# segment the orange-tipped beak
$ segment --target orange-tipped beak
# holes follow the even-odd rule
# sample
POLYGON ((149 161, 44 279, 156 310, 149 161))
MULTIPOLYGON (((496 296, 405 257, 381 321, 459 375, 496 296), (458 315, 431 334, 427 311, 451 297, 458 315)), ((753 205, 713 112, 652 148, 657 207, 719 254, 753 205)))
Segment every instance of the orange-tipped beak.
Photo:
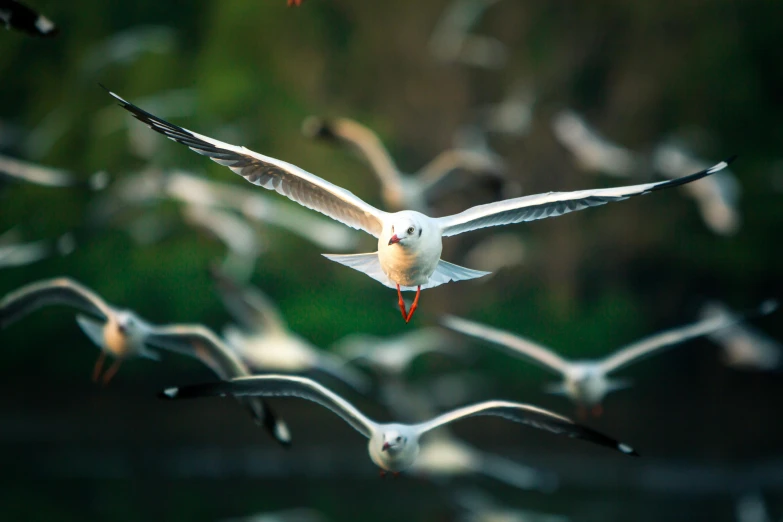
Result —
POLYGON ((390 444, 387 442, 382 445, 382 451, 385 451, 389 449, 390 448, 390 444))
POLYGON ((401 242, 400 241, 400 239, 395 233, 390 239, 388 243, 388 245, 390 245, 401 242))

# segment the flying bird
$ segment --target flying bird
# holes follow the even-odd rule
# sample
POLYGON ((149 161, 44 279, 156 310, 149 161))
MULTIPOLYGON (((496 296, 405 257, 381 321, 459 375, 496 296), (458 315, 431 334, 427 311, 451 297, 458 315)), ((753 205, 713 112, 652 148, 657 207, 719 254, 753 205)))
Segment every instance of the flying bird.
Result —
POLYGON ((412 175, 401 172, 376 133, 364 125, 346 118, 338 118, 330 120, 310 116, 302 125, 303 134, 309 137, 338 142, 350 147, 359 153, 370 166, 382 185, 382 197, 387 210, 398 211, 407 209, 423 212, 428 210, 427 199, 439 183, 458 170, 490 175, 497 178, 502 178, 504 171, 504 164, 498 156, 466 149, 450 149, 442 152, 416 173, 412 175))
POLYGON ((169 387, 159 395, 166 399, 179 399, 210 396, 265 397, 295 397, 312 401, 331 410, 369 440, 368 449, 371 460, 380 467, 382 477, 388 472, 399 473, 413 465, 419 452, 419 441, 422 436, 437 428, 468 417, 483 415, 498 416, 536 428, 572 438, 576 438, 614 449, 628 455, 638 455, 632 448, 609 437, 558 415, 530 405, 504 401, 489 401, 463 407, 418 424, 378 423, 368 418, 350 403, 340 396, 314 381, 306 378, 280 375, 265 375, 235 379, 228 381, 181 387, 169 387))
POLYGON ((108 174, 102 171, 94 174, 86 181, 78 180, 70 173, 64 170, 48 167, 26 162, 6 156, 0 155, 0 178, 6 178, 12 181, 27 183, 49 187, 84 187, 94 190, 102 190, 108 185, 108 174))
POLYGON ((94 382, 100 378, 107 354, 115 360, 103 375, 102 380, 106 385, 115 374, 124 360, 137 357, 159 360, 158 354, 144 346, 144 339, 152 326, 131 311, 115 308, 90 289, 68 278, 62 277, 32 283, 6 295, 0 302, 0 329, 6 327, 39 308, 52 305, 66 305, 76 308, 99 318, 99 320, 83 315, 77 315, 77 322, 83 331, 101 350, 93 370, 92 378, 94 382))
POLYGON ((290 330, 276 307, 269 298, 256 288, 249 286, 241 287, 217 270, 212 268, 211 273, 221 297, 228 310, 244 329, 229 327, 225 329, 225 337, 229 345, 249 367, 257 371, 296 372, 321 372, 337 379, 363 393, 369 389, 369 382, 367 377, 349 365, 348 361, 337 355, 317 348, 290 330))
POLYGON ((500 0, 454 0, 447 8, 436 25, 430 38, 429 47, 432 54, 437 60, 448 63, 456 62, 478 67, 495 70, 502 68, 507 61, 508 53, 505 45, 496 38, 489 36, 473 34, 471 30, 479 21, 485 11, 500 0))
POLYGON ((379 210, 348 191, 291 164, 239 147, 224 143, 171 124, 135 106, 109 91, 121 106, 152 129, 231 169, 251 183, 275 191, 304 206, 320 212, 348 226, 365 231, 378 239, 378 252, 349 255, 324 255, 329 259, 357 270, 391 288, 397 288, 399 308, 405 321, 409 322, 418 305, 421 290, 449 282, 481 277, 488 273, 457 266, 441 259, 442 238, 486 227, 503 225, 541 219, 685 184, 715 173, 727 167, 732 158, 692 175, 666 181, 630 186, 561 193, 553 192, 522 197, 476 206, 458 214, 436 218, 411 210, 390 213, 379 210), (416 291, 416 297, 408 311, 401 291, 416 291))
POLYGON ((34 36, 47 37, 55 36, 59 30, 51 20, 35 11, 31 8, 15 0, 0 0, 0 21, 5 25, 6 29, 14 29, 19 30, 34 36))
MULTIPOLYGON (((549 391, 566 395, 579 406, 581 414, 586 406, 592 408, 593 415, 598 416, 603 412, 601 403, 606 395, 613 391, 629 387, 630 383, 626 380, 613 378, 609 375, 644 358, 692 339, 710 334, 737 323, 743 317, 711 317, 691 324, 661 332, 621 348, 610 355, 601 359, 572 361, 564 358, 550 349, 517 335, 453 316, 445 316, 441 323, 448 328, 502 347, 508 354, 526 359, 562 376, 563 382, 549 387, 549 391)), ((767 313, 771 311, 769 304, 764 303, 756 313, 767 313)))

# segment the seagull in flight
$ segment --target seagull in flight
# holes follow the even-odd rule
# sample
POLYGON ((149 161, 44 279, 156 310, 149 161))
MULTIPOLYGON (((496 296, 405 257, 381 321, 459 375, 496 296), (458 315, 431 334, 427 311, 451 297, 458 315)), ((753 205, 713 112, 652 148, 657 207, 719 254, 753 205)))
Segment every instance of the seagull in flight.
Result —
POLYGON ((348 361, 337 355, 317 348, 290 330, 276 307, 269 298, 256 288, 250 286, 240 287, 214 267, 210 273, 217 286, 218 291, 227 309, 243 327, 242 330, 231 327, 226 328, 225 335, 228 345, 255 371, 298 372, 318 371, 328 374, 364 394, 369 388, 369 381, 366 376, 349 365, 348 361))
POLYGON ((171 124, 135 106, 109 91, 121 106, 152 129, 231 169, 251 183, 275 191, 304 206, 322 213, 350 227, 365 231, 378 239, 378 252, 349 255, 324 255, 329 259, 364 273, 388 287, 397 289, 399 307, 404 320, 409 322, 418 306, 421 290, 435 287, 448 282, 477 278, 488 273, 457 266, 441 259, 442 238, 491 226, 497 226, 541 219, 685 184, 708 176, 726 168, 733 158, 691 175, 671 180, 630 186, 569 192, 553 192, 510 199, 473 207, 455 215, 433 218, 411 209, 390 213, 377 209, 352 193, 292 164, 254 152, 246 148, 227 144, 171 124), (417 291, 409 311, 402 297, 402 291, 417 291))
POLYGON ((119 309, 109 304, 92 290, 69 278, 62 277, 32 283, 6 295, 0 302, 0 328, 5 328, 30 313, 42 307, 59 304, 74 307, 101 319, 99 320, 83 315, 77 315, 77 322, 83 331, 101 350, 93 370, 92 379, 96 382, 100 378, 107 354, 114 358, 114 362, 103 375, 102 380, 104 385, 108 383, 116 373, 124 360, 137 357, 159 360, 158 354, 144 346, 144 338, 152 326, 131 311, 119 309))
POLYGON ((504 170, 503 162, 498 156, 467 149, 450 149, 442 152, 415 174, 411 175, 401 172, 376 133, 364 125, 346 118, 339 118, 328 120, 316 117, 311 117, 306 119, 302 126, 303 132, 308 137, 343 143, 359 152, 370 166, 382 185, 382 198, 387 209, 397 211, 409 209, 421 212, 427 212, 427 195, 432 193, 438 184, 451 174, 458 170, 463 170, 481 174, 491 174, 497 177, 502 177, 504 170))
MULTIPOLYGON (((579 406, 580 415, 584 417, 585 407, 590 407, 594 416, 600 416, 603 410, 601 404, 605 396, 612 391, 626 388, 630 385, 627 380, 610 378, 610 374, 644 358, 692 339, 710 334, 737 323, 751 314, 747 313, 743 316, 728 317, 724 316, 710 317, 691 324, 664 331, 628 345, 601 359, 593 360, 567 360, 550 349, 517 335, 453 316, 445 316, 442 320, 443 325, 458 332, 499 345, 509 354, 526 359, 562 376, 564 382, 548 387, 551 392, 566 395, 579 406)), ((755 313, 766 314, 774 310, 776 305, 766 301, 755 313)))
POLYGON ((15 0, 0 0, 0 23, 4 24, 7 29, 13 28, 24 32, 34 36, 47 37, 55 36, 58 32, 58 29, 53 22, 44 16, 38 13, 31 8, 15 0))
POLYGON ((381 477, 390 472, 397 474, 413 465, 419 452, 419 441, 422 436, 435 429, 467 417, 483 415, 497 416, 556 434, 580 439, 617 450, 625 454, 639 456, 632 448, 609 437, 558 415, 536 407, 519 403, 495 400, 483 402, 457 409, 418 424, 378 423, 367 417, 348 401, 313 380, 301 377, 278 375, 259 376, 239 378, 228 381, 165 389, 159 396, 165 399, 180 399, 210 396, 263 397, 295 397, 312 401, 331 410, 369 440, 368 449, 371 460, 381 468, 381 477))

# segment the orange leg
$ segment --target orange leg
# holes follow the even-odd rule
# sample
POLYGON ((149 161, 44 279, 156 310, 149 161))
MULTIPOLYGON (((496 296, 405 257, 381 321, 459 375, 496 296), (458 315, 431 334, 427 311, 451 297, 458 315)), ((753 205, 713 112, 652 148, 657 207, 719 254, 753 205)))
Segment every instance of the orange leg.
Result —
POLYGON ((106 353, 101 350, 99 356, 94 366, 92 377, 93 382, 97 382, 100 375, 106 358, 106 353))
POLYGON ((385 470, 380 470, 379 474, 381 479, 384 479, 386 477, 387 473, 385 470))
POLYGON ((102 380, 105 387, 109 382, 117 372, 122 362, 122 359, 116 359, 113 363, 109 369, 105 373, 102 380))
POLYGON ((598 404, 593 406, 592 411, 592 415, 597 418, 601 416, 603 413, 603 408, 601 404, 598 404))
POLYGON ((407 324, 409 322, 418 306, 418 302, 420 297, 421 286, 419 285, 417 288, 417 292, 414 300, 405 320, 407 324))
POLYGON ((407 314, 405 306, 405 303, 402 296, 401 289, 399 284, 397 284, 398 298, 398 303, 403 319, 407 321, 407 314))
POLYGON ((289 7, 292 6, 299 6, 303 0, 287 0, 287 4, 289 7))

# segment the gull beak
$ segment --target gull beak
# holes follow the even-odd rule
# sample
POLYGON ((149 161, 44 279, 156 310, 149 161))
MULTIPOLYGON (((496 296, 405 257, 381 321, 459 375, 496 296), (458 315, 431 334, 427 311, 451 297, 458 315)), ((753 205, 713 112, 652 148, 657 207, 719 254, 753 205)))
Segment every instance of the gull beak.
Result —
POLYGON ((385 451, 389 449, 390 448, 390 444, 387 442, 385 442, 382 446, 382 451, 385 451))
POLYGON ((388 243, 389 246, 393 244, 401 242, 400 241, 400 239, 395 233, 390 239, 388 243))

